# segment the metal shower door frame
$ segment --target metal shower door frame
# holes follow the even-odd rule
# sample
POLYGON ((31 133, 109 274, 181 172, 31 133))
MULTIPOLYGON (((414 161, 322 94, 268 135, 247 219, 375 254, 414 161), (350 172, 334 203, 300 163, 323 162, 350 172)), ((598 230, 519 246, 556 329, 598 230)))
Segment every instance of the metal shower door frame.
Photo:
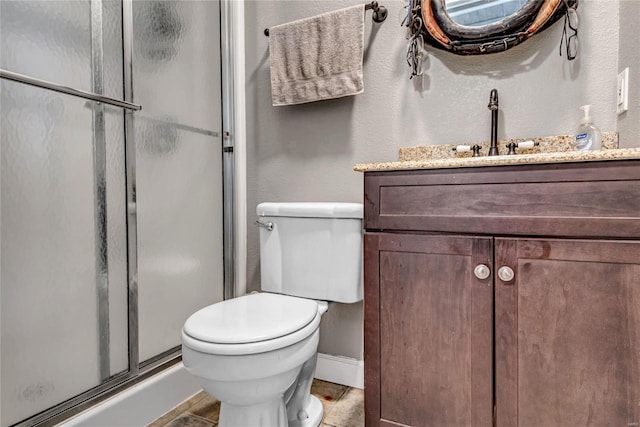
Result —
MULTIPOLYGON (((91 53, 92 93, 0 69, 0 77, 12 81, 81 98, 93 102, 92 110, 94 185, 95 262, 99 337, 99 352, 100 384, 80 394, 19 423, 15 426, 45 426, 54 425, 110 396, 116 387, 138 379, 137 340, 137 316, 131 314, 131 304, 137 304, 136 269, 136 258, 135 219, 127 218, 127 224, 129 285, 129 370, 112 376, 110 370, 109 284, 107 250, 107 222, 106 143, 104 105, 111 105, 122 108, 125 119, 125 135, 127 171, 135 172, 135 157, 130 157, 129 148, 131 139, 127 140, 127 122, 135 111, 139 111, 142 106, 103 95, 103 74, 104 68, 102 0, 91 0, 91 53), (129 236, 129 230, 133 231, 133 242, 129 236), (132 346, 134 338, 136 344, 132 346)), ((123 35, 131 30, 131 0, 123 0, 123 35)), ((130 42, 125 38, 124 45, 130 47, 124 49, 125 63, 131 65, 131 55, 130 42)), ((126 88, 131 88, 131 77, 127 82, 127 73, 125 68, 125 100, 132 98, 126 88)), ((127 179, 127 200, 129 200, 129 179, 127 179)))
MULTIPOLYGON (((170 366, 181 361, 180 347, 172 349, 141 364, 139 358, 137 217, 136 150, 132 115, 143 107, 133 103, 133 0, 122 0, 123 73, 124 91, 124 100, 111 99, 103 95, 102 0, 91 0, 92 93, 44 81, 4 70, 0 70, 2 78, 67 94, 96 102, 93 109, 94 151, 94 200, 96 208, 94 221, 96 229, 96 283, 98 295, 100 366, 101 384, 15 425, 16 427, 35 426, 53 426, 79 413, 170 366), (106 143, 103 103, 123 108, 125 156, 128 311, 128 370, 113 376, 110 375, 109 313, 108 267, 107 256, 106 143)), ((220 0, 221 37, 223 158, 223 247, 224 300, 235 296, 235 271, 236 261, 235 250, 234 171, 234 89, 233 24, 233 13, 232 0, 220 0)))

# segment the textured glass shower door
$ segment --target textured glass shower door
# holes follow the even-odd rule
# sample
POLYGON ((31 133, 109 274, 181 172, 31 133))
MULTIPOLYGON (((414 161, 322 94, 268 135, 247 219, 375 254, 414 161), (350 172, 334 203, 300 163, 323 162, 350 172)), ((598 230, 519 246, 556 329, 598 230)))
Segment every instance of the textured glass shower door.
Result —
MULTIPOLYGON (((124 175, 116 172, 123 167, 122 159, 109 166, 107 187, 110 214, 119 212, 108 225, 110 238, 100 243, 95 222, 98 208, 95 204, 93 148, 92 108, 100 108, 93 103, 2 80, 0 86, 3 112, 1 124, 2 142, 1 184, 2 258, 1 276, 2 282, 2 426, 12 424, 62 402, 100 384, 110 376, 127 370, 127 342, 126 243, 124 208, 124 175), (100 286, 108 276, 108 293, 104 295, 100 286), (100 319, 100 311, 106 307, 108 317, 100 319), (102 251, 104 259, 98 259, 96 251, 102 251)), ((121 110, 115 109, 108 112, 114 121, 106 133, 110 154, 117 159, 122 149, 121 110)))
POLYGON ((204 306, 223 300, 223 242, 221 108, 220 13, 220 1, 133 1, 133 67, 134 101, 145 106, 132 117, 136 149, 138 252, 139 361, 145 362, 179 349, 181 328, 188 316, 204 306))
POLYGON ((60 1, 0 0, 0 69, 123 100, 129 83, 128 99, 144 106, 143 112, 127 113, 119 108, 4 79, 0 79, 0 187, 1 191, 0 298, 1 427, 30 419, 42 420, 59 411, 137 375, 138 370, 177 354, 182 324, 192 312, 223 297, 222 174, 219 1, 139 1, 101 0, 60 1), (133 42, 130 64, 126 60, 127 30, 133 42), (132 74, 127 84, 126 71, 131 64, 132 74))
MULTIPOLYGON (((124 153, 124 117, 122 109, 3 79, 0 83, 1 197, 1 345, 2 426, 13 424, 98 386, 117 374, 128 370, 126 233, 124 153)), ((0 6, 0 68, 28 76, 122 99, 122 11, 120 2, 62 1, 1 1, 0 6), (102 19, 112 24, 103 27, 99 24, 102 19)))

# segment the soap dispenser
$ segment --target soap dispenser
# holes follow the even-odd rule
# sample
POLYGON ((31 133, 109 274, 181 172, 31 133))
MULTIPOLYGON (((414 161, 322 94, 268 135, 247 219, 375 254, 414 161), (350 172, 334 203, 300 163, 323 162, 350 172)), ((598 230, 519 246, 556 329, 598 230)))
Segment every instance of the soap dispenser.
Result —
POLYGON ((583 111, 583 116, 581 119, 580 124, 576 132, 574 148, 581 151, 588 150, 601 150, 601 132, 593 123, 590 113, 591 105, 584 105, 579 108, 583 111))

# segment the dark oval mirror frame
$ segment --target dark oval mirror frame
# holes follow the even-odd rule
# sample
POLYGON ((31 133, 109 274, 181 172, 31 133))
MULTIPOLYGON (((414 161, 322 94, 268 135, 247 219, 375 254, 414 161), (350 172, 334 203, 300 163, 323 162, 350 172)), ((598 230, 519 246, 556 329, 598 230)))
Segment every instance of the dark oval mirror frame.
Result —
POLYGON ((564 15, 568 7, 577 8, 578 0, 529 0, 515 13, 497 22, 481 26, 466 26, 458 24, 451 19, 446 10, 446 0, 418 0, 412 12, 411 27, 412 36, 421 33, 425 42, 439 49, 445 50, 460 55, 473 55, 503 52, 517 45, 550 26, 564 15))

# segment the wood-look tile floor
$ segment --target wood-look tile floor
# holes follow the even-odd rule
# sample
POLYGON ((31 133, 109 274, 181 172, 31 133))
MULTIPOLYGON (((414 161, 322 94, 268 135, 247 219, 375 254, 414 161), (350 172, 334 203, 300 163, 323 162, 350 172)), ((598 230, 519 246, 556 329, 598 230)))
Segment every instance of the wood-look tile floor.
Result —
MULTIPOLYGON (((364 427, 364 395, 362 390, 315 379, 313 383, 311 392, 323 403, 324 416, 320 427, 364 427)), ((216 427, 218 422, 220 402, 207 395, 202 391, 183 403, 150 424, 148 427, 216 427)))

